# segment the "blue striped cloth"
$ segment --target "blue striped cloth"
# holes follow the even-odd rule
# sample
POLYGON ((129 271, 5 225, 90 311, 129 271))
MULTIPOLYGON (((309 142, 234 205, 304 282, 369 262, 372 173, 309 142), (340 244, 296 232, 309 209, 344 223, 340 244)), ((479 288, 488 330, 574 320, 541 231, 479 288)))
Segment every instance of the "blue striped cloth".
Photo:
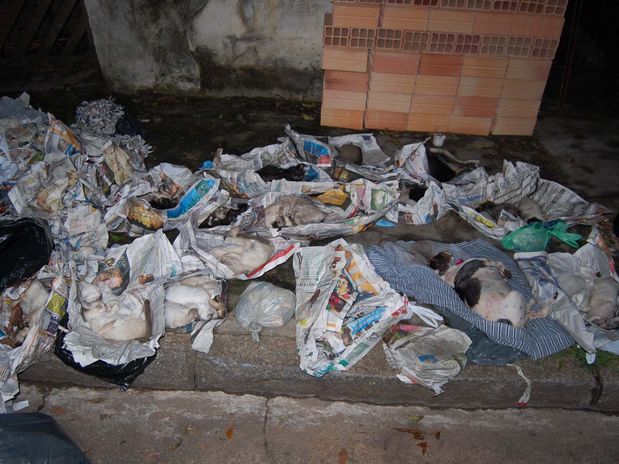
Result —
MULTIPOLYGON (((546 357, 570 347, 574 342, 571 336, 556 322, 548 318, 541 318, 528 321, 524 328, 516 328, 506 324, 486 320, 468 307, 459 297, 453 288, 440 279, 436 273, 427 266, 419 264, 407 250, 413 242, 387 242, 380 246, 373 246, 366 251, 368 257, 380 276, 388 282, 396 290, 404 293, 419 303, 432 305, 447 317, 454 315, 466 321, 481 331, 493 342, 515 349, 535 359, 546 357)), ((513 260, 491 245, 481 239, 457 244, 447 244, 435 243, 437 253, 441 251, 450 251, 456 259, 487 258, 502 262, 512 273, 509 286, 522 293, 526 299, 532 298, 532 292, 525 277, 513 260)))

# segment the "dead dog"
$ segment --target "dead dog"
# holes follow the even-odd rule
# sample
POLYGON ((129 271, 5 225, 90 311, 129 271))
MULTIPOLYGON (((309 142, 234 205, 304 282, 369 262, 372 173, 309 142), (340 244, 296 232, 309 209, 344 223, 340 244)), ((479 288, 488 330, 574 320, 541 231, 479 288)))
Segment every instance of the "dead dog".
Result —
POLYGON ((534 316, 529 316, 529 311, 534 301, 525 301, 522 294, 510 288, 508 281, 512 276, 510 271, 503 264, 498 261, 487 259, 472 259, 464 261, 454 262, 451 254, 447 252, 442 252, 431 258, 430 267, 438 272, 439 276, 446 282, 455 289, 456 293, 463 299, 472 310, 488 320, 504 323, 520 328, 524 326, 528 317, 541 317, 547 314, 537 311, 534 316))
POLYGON ((213 248, 207 251, 220 262, 225 265, 236 274, 246 274, 257 269, 271 258, 274 250, 273 244, 265 240, 240 236, 226 237, 224 242, 219 246, 213 248))
POLYGON ((295 195, 288 195, 279 199, 275 202, 264 209, 264 217, 263 221, 265 226, 271 228, 278 228, 308 224, 319 223, 324 220, 325 214, 307 198, 295 195))

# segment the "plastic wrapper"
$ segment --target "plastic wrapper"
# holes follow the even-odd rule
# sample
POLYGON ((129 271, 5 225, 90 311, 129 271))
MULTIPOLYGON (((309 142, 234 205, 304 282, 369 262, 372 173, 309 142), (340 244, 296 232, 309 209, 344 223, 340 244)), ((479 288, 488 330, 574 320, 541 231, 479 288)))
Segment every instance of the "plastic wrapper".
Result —
POLYGON ((23 94, 17 100, 6 97, 0 98, 0 181, 14 180, 25 173, 32 162, 40 161, 45 153, 45 139, 49 125, 47 114, 35 110, 28 106, 29 98, 27 94, 23 94))
POLYGON ((0 462, 7 463, 33 463, 56 464, 89 464, 89 460, 79 448, 61 429, 52 417, 41 413, 20 413, 18 414, 6 414, 0 415, 0 462))
POLYGON ((22 93, 19 97, 14 99, 6 96, 0 97, 0 119, 13 119, 21 124, 38 123, 43 123, 47 122, 48 118, 47 114, 40 111, 36 110, 29 106, 30 98, 27 93, 22 93))
POLYGON ((399 370, 398 378, 405 383, 422 385, 434 391, 436 395, 443 392, 443 386, 457 375, 466 366, 466 358, 465 353, 471 344, 471 340, 464 332, 442 325, 436 328, 405 325, 397 325, 392 328, 392 332, 385 337, 386 341, 383 345, 388 364, 395 369, 399 370))
POLYGON ((295 309, 295 294, 291 291, 280 288, 268 282, 251 282, 241 295, 235 309, 235 316, 241 326, 251 331, 253 339, 259 341, 259 333, 263 327, 269 328, 280 327, 284 325, 293 317, 295 309))
POLYGON ((521 227, 503 238, 501 242, 502 246, 507 249, 522 252, 528 252, 541 251, 545 250, 550 241, 551 237, 555 237, 570 246, 576 248, 579 242, 582 238, 579 234, 569 233, 567 231, 568 226, 564 221, 558 220, 544 223, 537 222, 521 227))
POLYGON ((345 370, 353 366, 378 343, 390 326, 403 319, 410 318, 413 313, 409 308, 408 300, 396 292, 376 273, 359 245, 349 245, 343 238, 323 247, 304 247, 295 255, 293 263, 296 280, 296 340, 301 370, 316 377, 320 377, 333 370, 345 370))

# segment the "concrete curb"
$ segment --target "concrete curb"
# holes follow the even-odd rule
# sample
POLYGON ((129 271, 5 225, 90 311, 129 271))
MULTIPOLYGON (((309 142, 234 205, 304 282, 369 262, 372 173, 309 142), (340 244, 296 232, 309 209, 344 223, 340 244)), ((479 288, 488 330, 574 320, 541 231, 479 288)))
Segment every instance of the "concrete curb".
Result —
MULTIPOLYGON (((223 324, 228 327, 217 334, 211 351, 206 355, 193 351, 187 334, 168 333, 161 341, 161 348, 156 359, 134 383, 131 388, 161 390, 211 390, 239 394, 252 394, 266 396, 316 397, 321 399, 371 403, 385 405, 417 405, 442 408, 514 408, 526 385, 514 368, 470 365, 446 386, 443 394, 436 396, 429 390, 420 386, 405 385, 396 378, 394 370, 388 366, 381 346, 376 346, 368 355, 349 371, 330 374, 319 380, 299 370, 294 338, 290 332, 293 325, 264 334, 259 342, 253 341, 250 335, 241 332, 234 322, 223 324)), ((518 363, 534 386, 529 407, 579 409, 591 409, 608 412, 619 412, 619 366, 613 365, 600 370, 601 384, 597 383, 593 372, 568 352, 540 361, 528 360, 518 363)), ((60 385, 113 388, 111 384, 83 374, 66 366, 49 352, 42 360, 20 375, 21 381, 60 385)))

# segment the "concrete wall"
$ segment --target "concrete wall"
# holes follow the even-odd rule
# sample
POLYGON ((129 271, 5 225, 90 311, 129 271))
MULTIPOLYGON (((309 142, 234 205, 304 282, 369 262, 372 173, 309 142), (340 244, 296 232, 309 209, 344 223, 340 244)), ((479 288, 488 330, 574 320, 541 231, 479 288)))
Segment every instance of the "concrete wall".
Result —
POLYGON ((320 99, 322 76, 320 68, 323 17, 331 8, 329 0, 85 0, 97 53, 102 70, 111 90, 129 94, 142 90, 153 90, 169 93, 191 93, 222 96, 238 95, 251 96, 274 96, 287 98, 320 99))

